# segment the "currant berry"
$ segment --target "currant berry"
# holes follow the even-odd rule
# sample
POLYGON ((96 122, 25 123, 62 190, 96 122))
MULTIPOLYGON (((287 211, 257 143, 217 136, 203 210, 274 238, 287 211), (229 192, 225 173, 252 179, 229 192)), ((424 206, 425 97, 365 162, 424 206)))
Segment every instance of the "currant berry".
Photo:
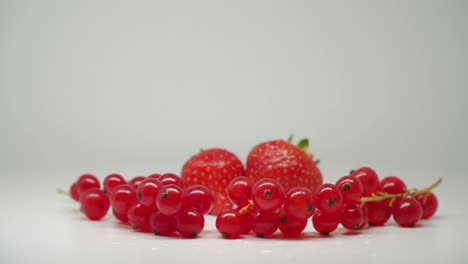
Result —
POLYGON ((438 207, 438 201, 435 195, 432 192, 427 194, 426 193, 422 193, 417 195, 414 197, 421 205, 423 210, 422 219, 427 219, 433 216, 435 213, 438 207))
POLYGON ((253 227, 253 216, 259 212, 260 212, 260 209, 254 204, 250 204, 246 209, 240 208, 235 209, 240 213, 240 214, 243 220, 244 225, 243 225, 241 234, 247 234, 251 232, 253 227))
POLYGON ((168 236, 170 235, 175 231, 176 227, 176 221, 175 217, 165 215, 160 212, 152 212, 149 218, 149 223, 151 227, 152 231, 155 235, 164 236, 168 236))
POLYGON ((357 203, 345 203, 343 213, 342 211, 341 218, 341 222, 342 226, 348 229, 354 230, 358 230, 361 229, 362 225, 365 220, 364 219, 364 212, 361 206, 357 203))
POLYGON ((377 173, 372 169, 368 167, 362 167, 358 169, 353 171, 352 170, 351 176, 357 178, 361 183, 363 187, 363 196, 369 196, 377 190, 379 183, 379 181, 377 173))
POLYGON ((287 214, 284 209, 280 211, 279 220, 279 229, 283 235, 283 236, 288 237, 295 237, 300 236, 302 232, 305 228, 307 226, 307 222, 308 222, 307 218, 303 218, 301 219, 295 218, 287 214))
MULTIPOLYGON (((399 178, 395 176, 390 176, 383 178, 380 182, 378 187, 378 191, 390 194, 395 194, 404 193, 406 190, 406 184, 399 178)), ((385 200, 385 203, 392 207, 396 204, 402 199, 400 198, 396 198, 392 203, 389 199, 385 200)))
POLYGON ((163 185, 175 184, 176 185, 180 187, 182 187, 182 181, 180 177, 175 174, 171 173, 165 173, 159 177, 159 179, 163 185))
POLYGON ((152 178, 147 178, 141 182, 138 187, 137 192, 137 197, 143 205, 153 210, 154 209, 156 208, 156 199, 159 193, 163 186, 161 182, 159 180, 152 178))
POLYGON ((421 204, 417 200, 413 198, 404 198, 394 207, 392 213, 393 213, 393 217, 395 221, 399 225, 403 227, 411 227, 415 225, 422 217, 423 211, 421 204))
POLYGON ((284 207, 285 213, 295 218, 302 219, 306 219, 312 216, 315 208, 315 199, 313 193, 308 189, 304 187, 294 187, 287 192, 284 203, 284 207))
POLYGON ((368 214, 368 223, 374 226, 383 226, 388 220, 391 216, 392 213, 392 209, 388 206, 388 204, 384 202, 368 202, 363 205, 363 206, 367 208, 368 214))
POLYGON ((137 190, 139 185, 142 181, 146 179, 146 177, 142 176, 137 176, 133 178, 127 183, 131 186, 136 190, 137 190))
POLYGON ((151 209, 145 206, 141 203, 137 202, 130 208, 127 214, 128 221, 133 228, 142 232, 150 232, 151 228, 148 220, 151 213, 151 209))
POLYGON ((336 212, 334 213, 323 212, 319 210, 315 210, 312 219, 313 226, 316 231, 323 235, 328 235, 332 232, 335 231, 338 226, 340 222, 340 214, 336 212))
POLYGON ((225 238, 230 239, 236 239, 242 234, 245 223, 244 224, 244 219, 241 214, 237 210, 229 209, 218 214, 216 221, 216 228, 221 235, 225 238))
POLYGON ((69 190, 70 196, 72 199, 79 202, 80 200, 80 194, 78 192, 77 188, 77 184, 76 182, 71 185, 69 190))
POLYGON ((250 197, 251 199, 252 188, 254 184, 254 181, 250 178, 244 176, 240 176, 235 178, 231 181, 227 187, 227 192, 229 199, 231 202, 239 207, 243 207, 247 205, 249 202, 250 197))
POLYGON ((363 187, 360 181, 358 180, 354 177, 349 176, 346 176, 342 177, 337 181, 335 185, 338 187, 342 194, 344 202, 359 202, 360 198, 362 197, 363 191, 363 187))
POLYGON ((278 229, 279 225, 279 218, 278 214, 270 211, 260 211, 254 215, 252 219, 253 223, 252 228, 253 232, 255 232, 257 237, 266 237, 272 235, 278 229))
POLYGON ((205 186, 201 185, 192 185, 185 190, 185 208, 194 208, 204 215, 210 212, 213 202, 213 197, 210 191, 205 186))
POLYGON ((268 211, 274 211, 278 209, 283 205, 284 199, 285 194, 283 189, 279 182, 273 179, 269 178, 265 178, 260 180, 256 182, 252 188, 252 198, 254 202, 261 210, 268 211))
POLYGON ((182 188, 177 185, 173 184, 169 184, 162 187, 156 199, 156 205, 159 211, 164 214, 168 216, 174 216, 181 212, 183 208, 184 197, 182 188))
POLYGON ((177 216, 176 221, 177 219, 176 229, 179 234, 183 237, 188 238, 194 238, 198 236, 204 227, 204 218, 202 214, 197 210, 193 208, 190 208, 185 210, 177 216))
POLYGON ((333 184, 326 183, 320 186, 316 195, 315 199, 317 208, 320 210, 331 214, 332 213, 337 212, 341 210, 343 205, 343 197, 338 187, 333 184))
POLYGON ((99 181, 94 175, 90 174, 84 174, 80 176, 77 181, 77 190, 79 194, 81 194, 90 189, 95 188, 100 188, 100 184, 99 181))
POLYGON ((125 178, 118 174, 114 174, 107 175, 103 182, 103 192, 106 194, 110 194, 115 187, 119 185, 124 184, 126 183, 125 178))
POLYGON ((98 188, 92 188, 81 194, 80 201, 81 209, 87 217, 91 220, 99 220, 106 215, 110 207, 109 198, 98 188))
POLYGON ((113 208, 112 207, 112 212, 115 218, 121 222, 124 223, 128 223, 128 220, 127 213, 121 213, 117 211, 113 208))
POLYGON ((365 206, 361 206, 363 210, 364 221, 361 224, 360 228, 359 228, 360 230, 364 229, 368 226, 369 222, 369 215, 368 208, 364 205, 365 206))
POLYGON ((154 173, 150 175, 146 178, 151 178, 159 180, 159 179, 161 175, 162 174, 156 173, 154 173))
POLYGON ((136 192, 134 188, 127 184, 121 184, 123 185, 116 186, 113 190, 109 197, 110 201, 111 204, 114 209, 120 213, 125 214, 127 214, 130 208, 134 203, 138 201, 137 199, 136 192))

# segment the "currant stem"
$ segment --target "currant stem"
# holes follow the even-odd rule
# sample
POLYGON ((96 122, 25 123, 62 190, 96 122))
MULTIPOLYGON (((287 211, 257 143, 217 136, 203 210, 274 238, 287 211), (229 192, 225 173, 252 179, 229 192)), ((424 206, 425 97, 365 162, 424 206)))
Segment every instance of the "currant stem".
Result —
POLYGON ((245 206, 239 210, 239 213, 243 214, 247 212, 250 207, 254 205, 254 204, 252 200, 249 200, 249 203, 245 206))
POLYGON ((419 194, 425 193, 426 194, 425 198, 426 200, 428 196, 431 191, 438 186, 442 182, 442 178, 439 178, 438 180, 426 188, 420 189, 412 188, 414 189, 407 190, 403 193, 393 194, 389 194, 385 192, 382 192, 372 193, 372 195, 368 197, 361 197, 360 201, 361 205, 365 204, 367 202, 380 202, 389 199, 391 199, 390 204, 391 206, 397 198, 404 198, 408 196, 414 197, 415 196, 419 194))
POLYGON ((70 193, 69 192, 59 188, 57 189, 57 193, 63 195, 70 196, 70 193))

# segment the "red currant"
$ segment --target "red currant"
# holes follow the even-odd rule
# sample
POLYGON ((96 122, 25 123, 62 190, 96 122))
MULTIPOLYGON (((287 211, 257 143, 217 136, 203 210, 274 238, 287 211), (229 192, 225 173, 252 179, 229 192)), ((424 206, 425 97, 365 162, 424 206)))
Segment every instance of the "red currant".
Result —
POLYGON ((392 211, 388 204, 382 201, 383 202, 368 202, 363 205, 363 206, 367 208, 368 212, 368 223, 374 226, 383 226, 388 220, 391 216, 392 211))
POLYGON ((364 221, 361 224, 360 228, 359 228, 360 230, 364 229, 368 226, 369 222, 369 215, 368 208, 364 205, 365 206, 361 206, 363 210, 364 221))
POLYGON ((198 210, 204 215, 210 212, 213 202, 213 197, 209 189, 202 185, 192 185, 185 190, 185 202, 186 200, 185 208, 194 208, 198 210))
POLYGON ((279 229, 284 236, 287 237, 296 237, 300 235, 307 225, 308 220, 305 218, 300 219, 289 216, 283 209, 280 213, 279 218, 279 229))
POLYGON ((156 173, 154 173, 150 175, 146 178, 151 178, 159 180, 159 179, 161 175, 162 174, 156 173))
POLYGON ((315 208, 315 199, 313 193, 308 189, 304 187, 294 187, 287 192, 284 203, 284 209, 287 214, 295 218, 302 219, 306 219, 312 216, 315 208))
POLYGON ((71 185, 69 190, 70 196, 72 199, 79 202, 80 200, 80 194, 78 192, 77 188, 77 184, 76 182, 71 185))
POLYGON ((427 194, 423 193, 416 195, 414 198, 422 205, 423 211, 422 219, 427 219, 433 216, 435 213, 438 207, 438 201, 435 195, 432 192, 427 194))
POLYGON ((244 224, 244 219, 238 211, 231 209, 228 210, 224 211, 219 214, 216 219, 216 228, 221 235, 225 238, 229 239, 233 239, 237 238, 242 234, 245 223, 244 224))
POLYGON ((126 213, 121 213, 117 211, 113 208, 112 207, 112 212, 115 218, 121 222, 124 223, 128 223, 128 217, 126 213))
POLYGON ((340 190, 333 184, 326 183, 320 186, 317 193, 315 198, 317 207, 320 210, 328 213, 332 213, 337 212, 341 210, 343 205, 343 197, 340 190))
POLYGON ((227 187, 227 193, 229 198, 231 202, 239 207, 243 207, 247 205, 248 204, 251 197, 252 189, 254 182, 252 179, 244 176, 240 176, 235 178, 231 181, 227 187))
POLYGON ((177 216, 177 220, 176 229, 179 234, 183 237, 188 238, 192 238, 197 237, 199 233, 203 230, 204 226, 204 218, 202 214, 197 210, 193 208, 185 209, 181 214, 177 216))
POLYGON ((159 180, 152 178, 147 178, 141 182, 138 187, 137 192, 137 196, 141 203, 145 206, 151 209, 155 209, 156 208, 156 204, 155 202, 160 190, 163 186, 161 182, 159 180))
POLYGON ((164 214, 168 216, 174 216, 180 213, 183 208, 184 198, 184 193, 181 187, 177 185, 173 184, 169 184, 162 187, 156 199, 156 205, 159 211, 164 214))
MULTIPOLYGON (((395 194, 404 193, 406 190, 406 184, 399 178, 395 176, 390 176, 383 178, 380 182, 378 187, 378 191, 390 194, 395 194)), ((401 200, 401 198, 397 198, 392 202, 392 204, 390 199, 385 200, 385 204, 386 202, 390 207, 390 202, 391 204, 391 208, 401 200)))
POLYGON ((344 202, 359 202, 360 198, 362 197, 363 191, 363 187, 360 181, 358 180, 354 177, 348 176, 344 176, 337 181, 335 185, 338 187, 342 194, 344 202))
POLYGON ((175 231, 176 227, 176 221, 175 217, 165 215, 160 212, 152 212, 149 218, 149 223, 151 227, 152 231, 155 235, 164 236, 168 236, 170 235, 175 231))
POLYGON ((125 178, 118 174, 114 174, 107 175, 103 182, 103 190, 105 194, 110 194, 115 187, 121 184, 125 184, 126 183, 125 178))
POLYGON ((260 180, 255 183, 252 189, 252 198, 254 202, 261 210, 268 211, 274 211, 278 209, 283 205, 284 199, 285 194, 283 189, 279 182, 273 179, 269 178, 265 178, 260 180))
POLYGON ((345 203, 343 213, 342 211, 341 218, 341 222, 342 226, 348 229, 355 230, 359 230, 365 220, 364 219, 364 212, 361 206, 357 203, 345 203))
POLYGON ((110 201, 111 204, 114 209, 120 213, 125 214, 127 214, 129 209, 134 203, 138 201, 137 199, 136 192, 134 188, 127 184, 121 184, 123 185, 116 186, 113 190, 109 197, 110 201))
POLYGON ((316 231, 323 235, 327 235, 334 231, 338 226, 340 222, 340 214, 336 212, 334 213, 323 212, 319 210, 315 210, 312 219, 313 226, 316 231))
POLYGON ((252 219, 253 223, 252 230, 256 233, 257 237, 266 237, 271 235, 278 229, 279 225, 279 218, 278 214, 270 211, 260 211, 254 215, 252 219))
POLYGON ((127 214, 128 220, 128 221, 134 229, 144 232, 150 232, 151 228, 148 220, 151 213, 151 209, 145 206, 141 203, 137 202, 130 208, 127 214))
POLYGON ((171 173, 165 173, 159 177, 159 179, 163 185, 167 185, 172 184, 179 185, 177 186, 182 187, 182 181, 180 177, 175 174, 171 173))
POLYGON ((399 225, 403 227, 412 227, 421 219, 423 211, 421 204, 417 200, 413 198, 403 198, 399 203, 394 206, 393 211, 393 217, 395 221, 399 225))
POLYGON ((106 215, 109 209, 110 205, 108 197, 98 188, 92 188, 81 194, 80 201, 81 209, 87 217, 91 220, 99 220, 106 215))
POLYGON ((77 181, 77 190, 79 194, 81 194, 90 189, 95 188, 100 188, 100 184, 99 181, 94 175, 90 174, 84 174, 80 176, 77 181))
POLYGON ((368 167, 362 167, 358 169, 353 171, 352 170, 351 176, 357 178, 361 183, 363 187, 363 196, 369 196, 373 193, 375 192, 378 187, 379 181, 378 176, 374 170, 368 167))
POLYGON ((146 179, 146 177, 142 176, 137 176, 133 178, 127 183, 131 186, 136 190, 137 190, 139 185, 142 181, 146 179))

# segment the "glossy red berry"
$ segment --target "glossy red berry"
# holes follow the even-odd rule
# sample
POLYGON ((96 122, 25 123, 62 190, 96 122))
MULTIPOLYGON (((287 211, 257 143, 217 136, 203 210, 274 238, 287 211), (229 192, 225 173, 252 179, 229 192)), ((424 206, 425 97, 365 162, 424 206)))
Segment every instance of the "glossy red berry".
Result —
POLYGON ((305 228, 307 225, 308 220, 307 218, 303 218, 301 219, 295 218, 287 214, 284 210, 284 209, 280 211, 279 218, 279 229, 283 235, 283 236, 288 237, 295 237, 300 236, 302 232, 305 228))
POLYGON ((308 189, 304 187, 295 187, 289 190, 285 196, 284 207, 285 213, 290 216, 295 218, 302 219, 306 219, 312 216, 315 208, 315 198, 312 192, 308 189))
POLYGON ((363 194, 363 187, 361 183, 357 178, 350 176, 346 176, 342 177, 337 181, 335 185, 338 187, 342 194, 344 202, 359 202, 359 201, 363 194))
POLYGON ((95 188, 100 188, 100 184, 99 181, 94 175, 90 174, 84 174, 80 176, 77 181, 77 190, 79 194, 81 194, 90 189, 95 188))
POLYGON ((313 226, 316 231, 323 235, 327 235, 336 230, 337 227, 340 222, 340 214, 336 212, 335 213, 331 213, 323 212, 319 210, 316 210, 313 215, 312 220, 313 226))
POLYGON ((394 206, 392 213, 393 213, 393 217, 395 221, 399 225, 403 227, 411 227, 415 225, 422 217, 423 211, 421 204, 417 200, 413 198, 403 198, 399 203, 394 206))
POLYGON ((364 217, 364 211, 360 204, 356 203, 345 203, 343 211, 341 215, 341 222, 342 226, 348 229, 355 230, 359 230, 365 220, 364 217))
POLYGON ((197 210, 193 208, 188 208, 190 209, 186 209, 176 217, 177 222, 176 227, 177 232, 183 237, 188 238, 194 238, 198 236, 204 227, 204 218, 202 214, 197 210))
POLYGON ((162 174, 156 173, 154 173, 150 175, 146 178, 150 178, 159 180, 159 179, 161 175, 162 174))
POLYGON ((427 219, 433 216, 435 213, 438 207, 438 201, 435 195, 432 192, 428 194, 423 193, 419 194, 414 197, 421 205, 423 210, 422 219, 427 219))
POLYGON ((374 226, 383 226, 388 220, 391 216, 392 212, 392 210, 388 205, 386 202, 382 201, 383 202, 368 202, 363 205, 363 206, 367 208, 368 216, 368 223, 374 226))
POLYGON ((379 183, 379 181, 377 173, 372 169, 368 167, 362 167, 358 169, 351 172, 351 176, 357 178, 361 183, 363 187, 363 196, 369 196, 377 190, 379 183))
POLYGON ((127 214, 128 220, 128 221, 133 228, 142 232, 150 232, 151 228, 149 224, 149 217, 152 211, 151 209, 145 206, 141 203, 137 202, 130 208, 127 214))
POLYGON ((183 208, 184 198, 184 192, 180 186, 174 184, 170 184, 162 187, 156 199, 156 205, 159 211, 164 214, 168 216, 174 216, 180 213, 183 208))
POLYGON ((155 209, 156 207, 156 199, 159 193, 163 186, 161 182, 159 180, 152 178, 147 178, 141 182, 138 187, 137 192, 137 197, 143 205, 151 209, 155 209))
POLYGON ((108 195, 109 194, 111 193, 116 186, 127 183, 123 176, 114 173, 107 176, 105 178, 103 182, 103 192, 108 195))
POLYGON ((242 234, 245 223, 244 224, 244 219, 241 214, 237 210, 229 209, 220 213, 219 213, 216 219, 216 228, 221 235, 225 238, 230 239, 236 239, 242 234))
POLYGON ((164 236, 168 236, 170 235, 175 231, 176 227, 176 221, 175 217, 165 215, 160 212, 152 212, 149 218, 149 223, 151 227, 152 231, 155 235, 164 236))
POLYGON ((243 207, 246 206, 251 198, 252 190, 254 183, 253 179, 244 176, 240 176, 235 178, 231 181, 227 187, 227 192, 229 199, 231 202, 239 207, 243 207))
POLYGON ((113 190, 109 197, 110 201, 111 204, 114 209, 120 213, 125 214, 127 214, 131 206, 138 201, 137 198, 136 194, 136 190, 134 188, 127 184, 121 184, 123 185, 116 186, 113 190))
POLYGON ((70 196, 72 199, 79 202, 80 200, 80 194, 78 193, 77 186, 76 182, 71 185, 69 190, 70 196))
POLYGON ((146 179, 146 177, 142 176, 137 176, 133 178, 127 183, 131 186, 136 190, 137 190, 139 185, 142 181, 146 179))
MULTIPOLYGON (((389 176, 382 179, 379 184, 378 189, 381 192, 391 194, 397 194, 404 193, 406 190, 406 184, 399 178, 395 176, 389 176)), ((392 203, 390 199, 389 199, 385 201, 388 205, 392 207, 396 204, 402 199, 400 198, 396 198, 392 203)))
POLYGON ((315 197, 316 206, 320 210, 331 214, 337 212, 341 210, 343 205, 343 197, 338 187, 333 184, 326 183, 320 186, 315 197))
POLYGON ((108 197, 98 188, 93 188, 81 193, 80 199, 81 209, 86 216, 91 220, 99 220, 106 215, 109 209, 110 205, 108 197))
POLYGON ((213 197, 210 192, 205 186, 201 185, 193 185, 188 187, 185 191, 185 208, 194 208, 204 215, 210 212, 213 204, 213 197))
POLYGON ((365 206, 361 206, 363 210, 364 221, 361 224, 360 228, 359 228, 360 230, 364 229, 368 226, 369 222, 369 215, 368 208, 364 205, 365 206))
POLYGON ((113 208, 112 207, 112 212, 115 218, 121 222, 124 223, 128 223, 128 218, 127 213, 121 213, 117 211, 113 208))
POLYGON ((255 183, 252 189, 252 197, 253 201, 261 210, 268 211, 274 211, 280 208, 283 204, 285 195, 282 187, 276 180, 269 178, 259 180, 255 183))
POLYGON ((253 222, 252 229, 254 233, 255 233, 257 237, 266 237, 271 235, 276 232, 279 226, 279 218, 278 214, 270 211, 260 211, 253 216, 252 221, 253 222))
POLYGON ((164 185, 174 184, 180 186, 178 187, 182 187, 182 181, 180 177, 175 174, 171 173, 165 173, 159 177, 160 182, 164 185))

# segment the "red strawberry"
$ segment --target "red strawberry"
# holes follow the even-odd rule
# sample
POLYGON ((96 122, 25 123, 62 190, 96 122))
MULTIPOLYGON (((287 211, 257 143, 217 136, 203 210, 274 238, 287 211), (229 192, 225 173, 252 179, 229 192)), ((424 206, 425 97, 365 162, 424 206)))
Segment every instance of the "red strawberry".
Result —
POLYGON ((312 158, 312 154, 307 152, 308 144, 308 139, 301 140, 297 146, 290 143, 292 139, 291 137, 287 142, 283 140, 275 140, 261 143, 254 147, 250 152, 247 159, 246 170, 247 177, 257 180, 264 178, 273 178, 280 182, 287 193, 291 188, 300 186, 308 188, 314 191, 321 185, 323 180, 321 173, 312 158))
POLYGON ((183 166, 181 175, 184 187, 185 188, 192 185, 200 184, 206 186, 210 191, 214 198, 214 203, 210 214, 217 214, 222 211, 233 207, 229 200, 226 192, 226 188, 232 179, 236 177, 245 175, 242 162, 232 153, 226 150, 214 148, 210 149, 204 150, 190 158, 183 166))

